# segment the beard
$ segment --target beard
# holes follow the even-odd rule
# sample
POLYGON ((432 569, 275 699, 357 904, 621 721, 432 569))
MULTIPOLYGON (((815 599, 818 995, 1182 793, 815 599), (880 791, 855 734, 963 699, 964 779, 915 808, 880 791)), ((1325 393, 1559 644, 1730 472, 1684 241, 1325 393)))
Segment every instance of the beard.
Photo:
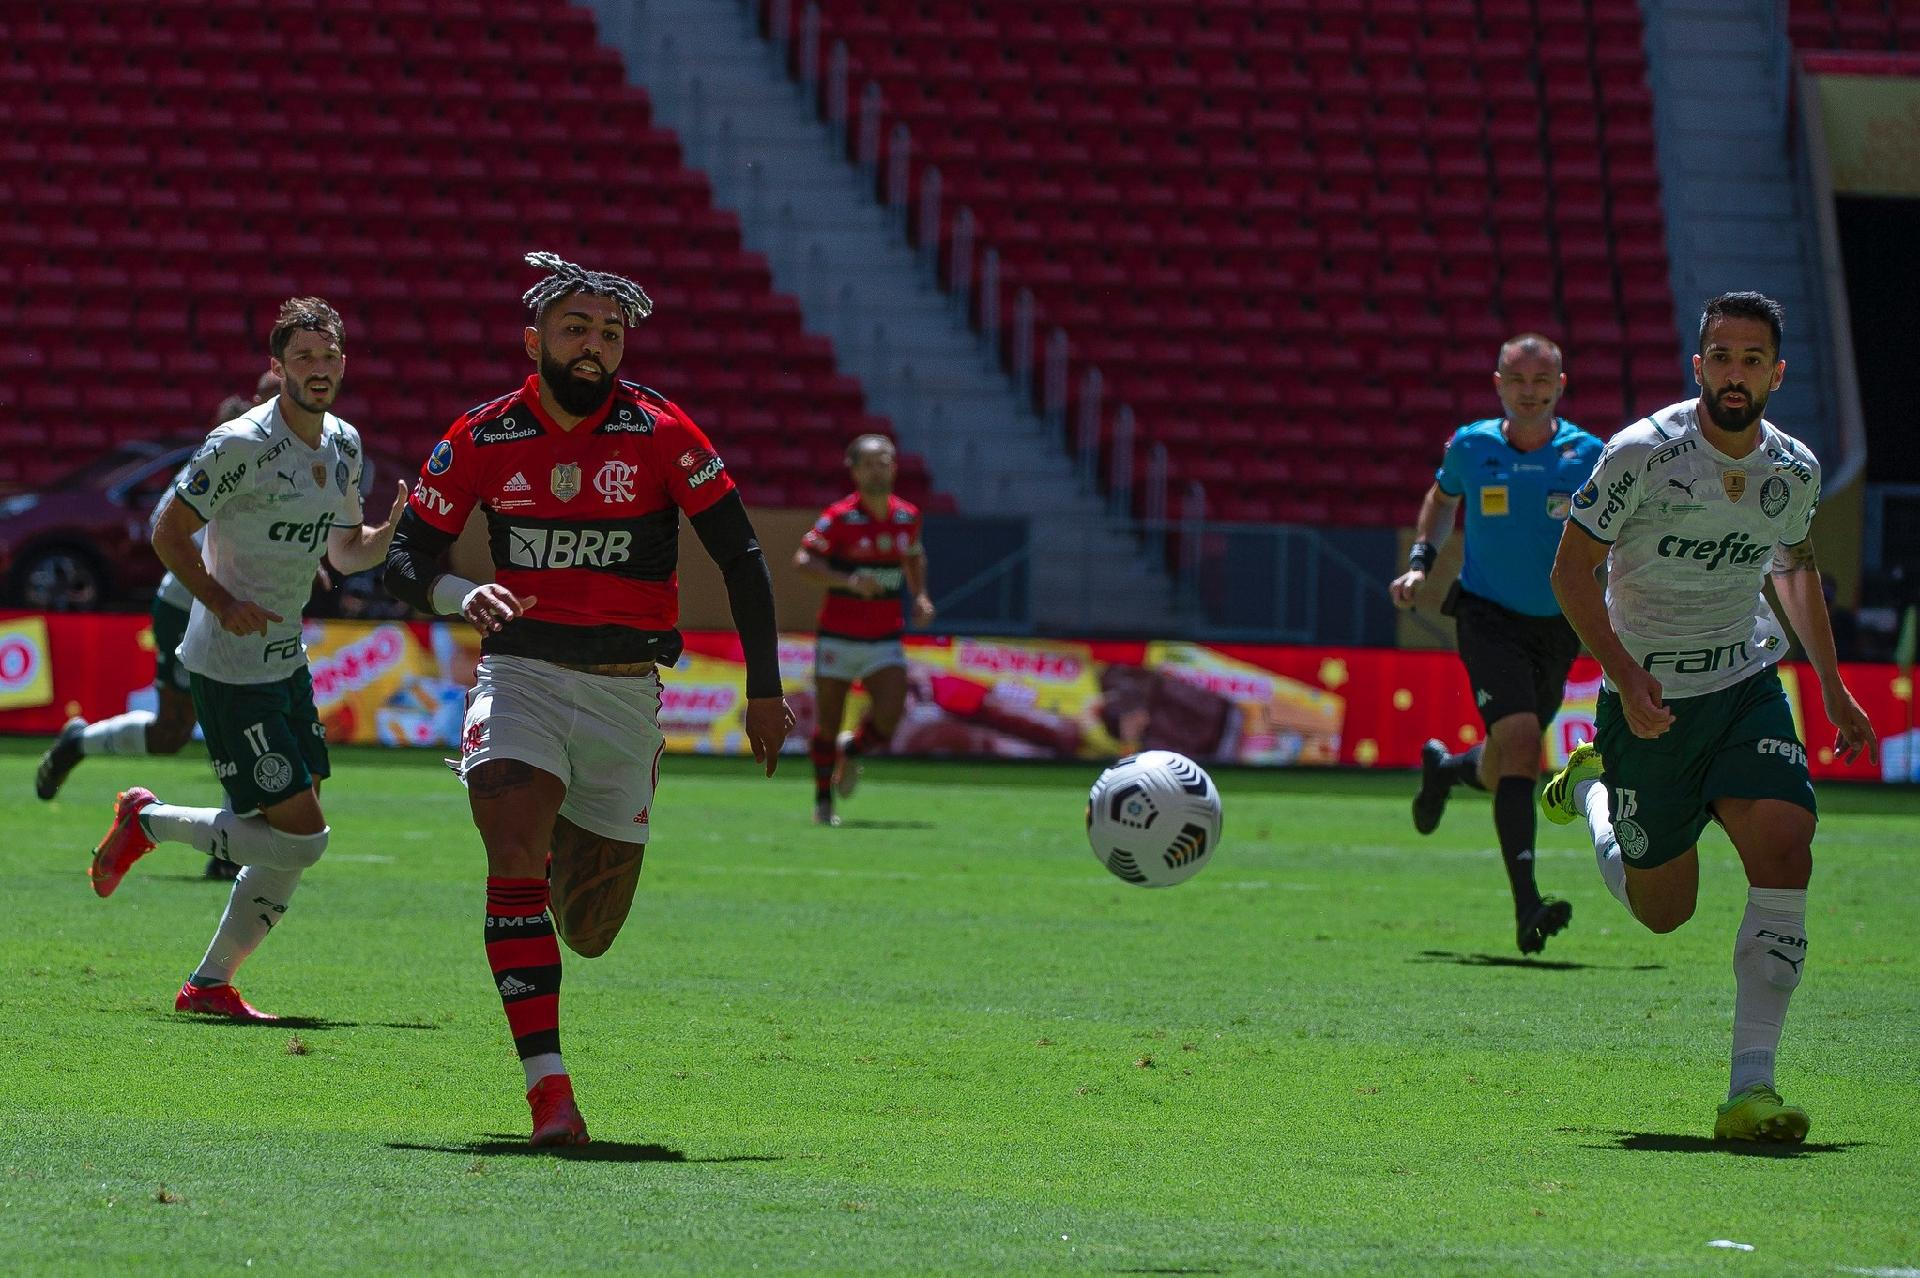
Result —
MULTIPOLYGON (((323 404, 311 398, 304 385, 296 382, 285 382, 282 387, 293 402, 304 411, 317 414, 328 411, 323 404)), ((343 386, 343 378, 331 378, 331 394, 329 402, 337 402, 343 386)))
POLYGON ((593 415, 609 401, 615 389, 616 378, 595 360, 583 358, 566 365, 557 360, 543 344, 541 349, 539 369, 543 382, 561 408, 572 416, 584 418, 593 415), (586 381, 574 376, 572 369, 581 363, 601 367, 602 375, 597 381, 586 381))
POLYGON ((1708 415, 1715 425, 1725 431, 1736 433, 1746 430, 1762 417, 1767 400, 1766 393, 1757 393, 1742 387, 1740 393, 1746 396, 1748 403, 1742 408, 1727 408, 1720 401, 1720 396, 1726 393, 1724 389, 1719 393, 1709 392, 1705 395, 1704 400, 1708 415))

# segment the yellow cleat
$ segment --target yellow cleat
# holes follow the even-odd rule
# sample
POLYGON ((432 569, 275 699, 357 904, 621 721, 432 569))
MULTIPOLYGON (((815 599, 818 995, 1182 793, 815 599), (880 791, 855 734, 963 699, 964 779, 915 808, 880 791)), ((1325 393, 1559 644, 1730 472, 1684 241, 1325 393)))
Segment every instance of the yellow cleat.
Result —
POLYGON ((1810 1119, 1804 1110, 1784 1104, 1779 1095, 1768 1086, 1756 1084, 1719 1107, 1714 1128, 1714 1139, 1797 1143, 1804 1140, 1810 1126, 1810 1119))
POLYGON ((1577 746, 1569 757, 1567 765, 1550 779, 1542 790, 1539 799, 1540 808, 1550 822, 1562 825, 1569 824, 1581 815, 1574 806, 1574 786, 1587 779, 1600 780, 1604 770, 1604 763, 1598 747, 1590 741, 1577 746))

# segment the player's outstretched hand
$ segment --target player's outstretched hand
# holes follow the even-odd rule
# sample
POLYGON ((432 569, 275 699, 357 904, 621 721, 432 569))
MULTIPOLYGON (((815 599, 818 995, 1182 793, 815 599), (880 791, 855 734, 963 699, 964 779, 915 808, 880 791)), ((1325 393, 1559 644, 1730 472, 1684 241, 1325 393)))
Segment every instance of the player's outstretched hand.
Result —
POLYGON ((462 614, 483 636, 500 630, 507 622, 525 614, 537 603, 537 596, 516 597, 510 590, 495 583, 487 583, 469 591, 462 602, 462 614))
POLYGON ((744 719, 747 737, 756 761, 763 765, 767 776, 774 776, 782 744, 795 725, 795 716, 783 697, 748 698, 744 719))
POLYGON ((1865 751, 1870 762, 1878 765, 1880 754, 1876 734, 1867 716, 1854 697, 1843 685, 1835 690, 1836 695, 1826 696, 1823 689, 1827 715, 1837 732, 1833 751, 1844 762, 1851 763, 1865 751))
POLYGON ((915 597, 912 606, 912 624, 923 627, 932 622, 936 614, 936 609, 930 598, 924 593, 915 597))
POLYGON ((1413 607, 1418 589, 1426 578, 1426 573, 1417 569, 1411 569, 1392 581, 1389 588, 1391 597, 1396 607, 1406 609, 1413 607))
POLYGON ((1647 739, 1657 738, 1665 733, 1674 723, 1673 712, 1665 706, 1662 696, 1662 686, 1656 678, 1642 669, 1635 667, 1617 682, 1623 712, 1629 727, 1636 736, 1647 739))
POLYGON ((396 499, 385 522, 378 526, 376 533, 381 539, 383 545, 390 543, 394 531, 408 503, 409 495, 409 488, 406 481, 397 481, 398 487, 396 499))
POLYGON ((237 637, 251 634, 266 635, 269 624, 282 622, 283 618, 250 600, 236 599, 219 611, 218 618, 223 629, 237 637))

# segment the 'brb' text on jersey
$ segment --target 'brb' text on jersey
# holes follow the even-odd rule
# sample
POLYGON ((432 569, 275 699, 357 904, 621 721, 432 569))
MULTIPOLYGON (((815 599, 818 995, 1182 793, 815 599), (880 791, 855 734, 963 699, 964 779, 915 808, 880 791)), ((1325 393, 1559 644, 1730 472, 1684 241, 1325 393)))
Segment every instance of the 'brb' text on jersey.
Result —
POLYGON ((1621 431, 1609 442, 1593 475, 1574 498, 1573 520, 1587 533, 1609 545, 1607 603, 1611 624, 1629 653, 1662 683, 1664 697, 1690 697, 1726 688, 1785 655, 1784 633, 1761 591, 1776 547, 1805 542, 1820 497, 1820 467, 1810 448, 1762 420, 1756 448, 1740 460, 1724 456, 1705 439, 1696 417, 1696 400, 1670 406, 1621 431))
POLYGON ((357 528, 361 523, 360 478, 365 459, 357 430, 329 414, 323 416, 320 446, 311 449, 286 425, 277 397, 214 429, 182 473, 175 495, 207 522, 202 552, 208 572, 238 599, 250 600, 284 619, 269 625, 265 636, 229 634, 205 605, 196 600, 178 654, 188 670, 221 682, 251 685, 285 678, 306 662, 301 617, 332 528, 357 528))
POLYGON ((901 592, 904 560, 922 554, 920 512, 913 504, 889 494, 885 516, 876 516, 865 507, 857 491, 827 507, 801 540, 808 552, 824 557, 832 569, 843 573, 861 572, 878 581, 886 593, 870 599, 838 585, 828 588, 817 622, 817 634, 828 637, 864 641, 893 639, 904 632, 901 592))
POLYGON ((484 641, 485 651, 564 661, 676 660, 680 650, 676 577, 679 513, 699 514, 735 487, 706 436, 677 406, 643 387, 621 381, 605 408, 568 431, 556 426, 539 403, 538 378, 530 376, 522 388, 463 415, 434 447, 411 494, 410 507, 426 524, 457 536, 476 504, 484 510, 497 582, 520 597, 537 597, 533 609, 484 641))
POLYGON ((1561 612, 1551 589, 1550 573, 1574 492, 1589 475, 1602 447, 1600 439, 1563 419, 1555 419, 1555 429, 1547 444, 1530 451, 1517 450, 1505 437, 1501 418, 1479 420, 1459 428, 1449 441, 1434 480, 1442 492, 1465 501, 1465 538, 1461 588, 1519 614, 1551 617, 1561 612))

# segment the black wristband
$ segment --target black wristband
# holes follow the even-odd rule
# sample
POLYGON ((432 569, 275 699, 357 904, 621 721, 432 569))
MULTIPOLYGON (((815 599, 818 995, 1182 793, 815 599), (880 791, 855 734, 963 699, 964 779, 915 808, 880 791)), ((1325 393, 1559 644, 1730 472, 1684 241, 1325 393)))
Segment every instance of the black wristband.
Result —
POLYGON ((1408 563, 1410 570, 1417 570, 1424 573, 1430 573, 1437 558, 1438 551, 1434 545, 1425 541, 1415 541, 1410 549, 1408 563))

